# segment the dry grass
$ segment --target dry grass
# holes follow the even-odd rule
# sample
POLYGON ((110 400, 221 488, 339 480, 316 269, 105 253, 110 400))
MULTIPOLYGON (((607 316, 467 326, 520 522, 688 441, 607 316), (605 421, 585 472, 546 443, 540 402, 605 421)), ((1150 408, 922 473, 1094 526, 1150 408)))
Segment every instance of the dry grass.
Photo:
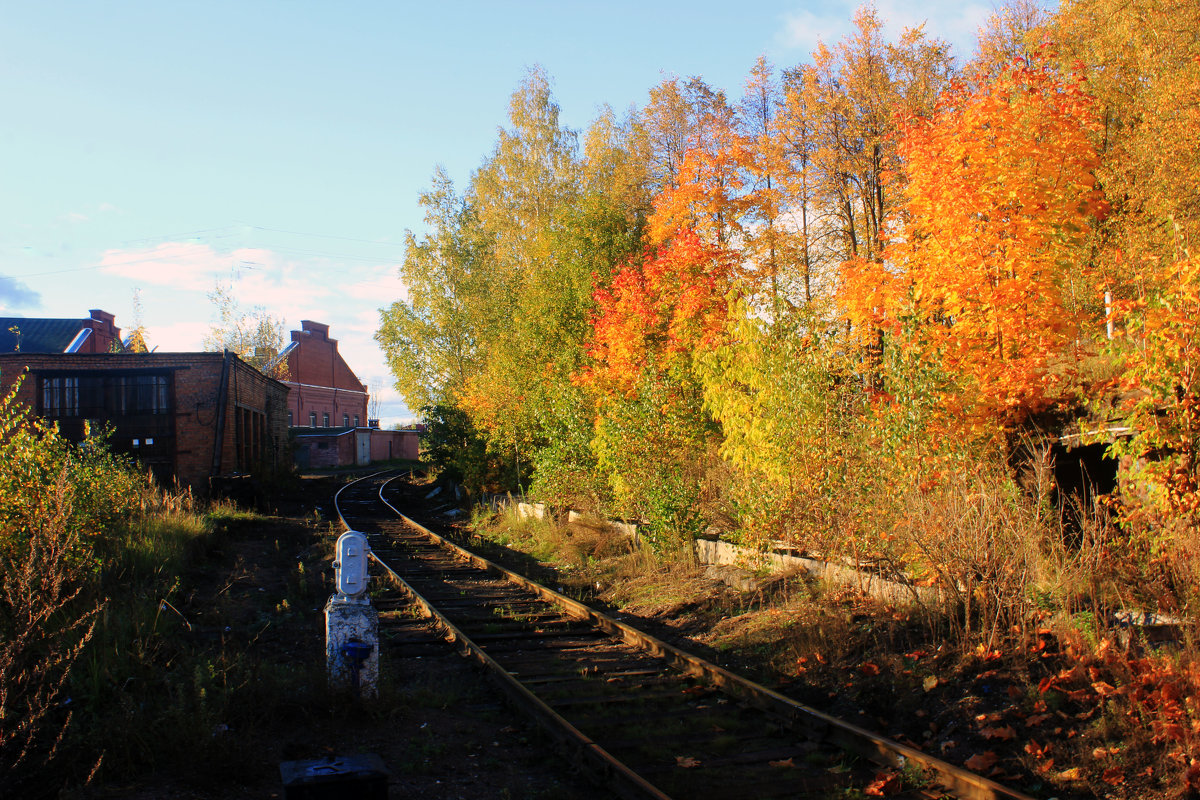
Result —
MULTIPOLYGON (((88 591, 90 564, 79 557, 78 534, 63 524, 59 514, 30 530, 26 550, 0 549, 0 675, 0 794, 21 794, 41 771, 54 763, 73 716, 65 707, 66 689, 71 672, 92 637, 103 602, 88 591)), ((68 514, 69 493, 61 481, 56 486, 54 507, 68 514)))

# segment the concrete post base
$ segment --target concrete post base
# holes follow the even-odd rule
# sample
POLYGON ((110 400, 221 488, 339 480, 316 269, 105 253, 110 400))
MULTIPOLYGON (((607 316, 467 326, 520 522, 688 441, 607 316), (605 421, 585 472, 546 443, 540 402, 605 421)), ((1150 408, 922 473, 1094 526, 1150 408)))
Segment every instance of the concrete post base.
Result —
POLYGON ((367 603, 348 603, 333 596, 325 606, 327 670, 330 688, 336 691, 353 691, 357 683, 358 695, 369 700, 378 696, 379 661, 378 617, 376 610, 367 603), (360 660, 352 655, 355 649, 365 652, 365 657, 360 660))

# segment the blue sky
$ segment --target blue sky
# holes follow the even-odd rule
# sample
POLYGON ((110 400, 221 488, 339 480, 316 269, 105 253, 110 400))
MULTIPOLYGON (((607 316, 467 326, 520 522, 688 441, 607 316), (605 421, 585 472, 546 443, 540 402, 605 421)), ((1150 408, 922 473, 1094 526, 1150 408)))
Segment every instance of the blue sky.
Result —
MULTIPOLYGON (((380 395, 384 425, 411 416, 391 389, 383 358, 372 339, 380 309, 403 295, 396 273, 405 229, 422 229, 417 199, 439 163, 462 185, 492 148, 511 95, 527 68, 538 63, 551 74, 565 125, 582 130, 605 103, 619 110, 645 103, 649 89, 669 75, 697 75, 737 96, 754 59, 764 53, 780 68, 806 62, 818 39, 831 43, 847 32, 856 2, 537 2, 518 0, 431 3, 385 2, 7 2, 0 19, 0 315, 83 317, 91 307, 114 312, 119 325, 132 325, 134 291, 139 291, 150 342, 161 350, 197 350, 215 315, 206 295, 217 282, 230 283, 243 305, 262 304, 295 329, 303 318, 327 323, 351 367, 380 395)), ((876 4, 893 31, 922 22, 965 58, 992 2, 892 2, 876 4)))

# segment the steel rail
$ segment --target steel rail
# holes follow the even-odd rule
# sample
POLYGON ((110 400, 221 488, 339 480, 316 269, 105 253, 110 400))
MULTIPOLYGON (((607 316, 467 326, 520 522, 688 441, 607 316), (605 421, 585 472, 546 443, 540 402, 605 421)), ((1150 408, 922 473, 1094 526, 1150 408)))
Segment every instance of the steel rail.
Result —
MULTIPOLYGON (((370 558, 384 569, 393 585, 407 596, 444 631, 446 637, 460 653, 482 665, 515 705, 533 718, 559 742, 572 762, 589 769, 628 800, 673 800, 670 796, 663 793, 579 730, 534 694, 468 637, 449 619, 384 561, 372 552, 370 558)), ((404 516, 383 498, 382 491, 390 480, 380 486, 379 499, 411 527, 426 535, 433 535, 435 541, 444 546, 446 541, 404 516)), ((358 480, 340 488, 334 498, 335 509, 342 524, 350 529, 338 502, 342 492, 358 480)), ((368 480, 383 473, 375 473, 361 479, 368 480)))
MULTIPOLYGON (((911 763, 932 774, 937 783, 963 800, 1034 800, 1029 796, 992 780, 808 706, 693 655, 457 545, 405 515, 384 497, 384 490, 399 475, 382 482, 377 496, 403 523, 469 563, 509 581, 564 609, 569 616, 589 623, 632 646, 663 659, 676 668, 784 721, 787 725, 804 730, 816 740, 825 740, 880 765, 902 768, 911 763)), ((390 579, 440 625, 459 651, 485 666, 514 702, 547 726, 572 753, 610 780, 625 798, 670 798, 600 747, 531 692, 398 575, 387 563, 372 554, 373 560, 386 570, 390 579)), ((350 528, 339 509, 339 519, 350 528)), ((377 473, 359 480, 367 480, 383 473, 377 473)))

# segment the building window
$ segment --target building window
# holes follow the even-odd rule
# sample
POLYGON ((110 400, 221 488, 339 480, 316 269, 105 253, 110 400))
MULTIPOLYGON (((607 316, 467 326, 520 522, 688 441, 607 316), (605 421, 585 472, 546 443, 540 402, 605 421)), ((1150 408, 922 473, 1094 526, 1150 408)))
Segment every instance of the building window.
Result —
POLYGON ((171 414, 171 406, 169 377, 165 375, 90 375, 43 378, 41 382, 41 406, 43 415, 49 417, 85 417, 90 419, 171 414))
POLYGON ((316 428, 317 424, 317 417, 316 412, 310 412, 310 427, 316 428))
POLYGON ((349 415, 345 414, 343 416, 343 427, 349 427, 349 415))
POLYGON ((124 415, 163 414, 169 412, 168 383, 166 375, 136 375, 132 376, 120 376, 110 379, 113 381, 119 412, 124 415))
POLYGON ((354 425, 356 428, 360 426, 360 419, 359 415, 355 415, 353 419, 354 425))
POLYGON ((79 379, 75 377, 60 377, 42 379, 42 403, 43 415, 49 417, 74 417, 79 415, 79 379))
POLYGON ((323 413, 323 427, 327 428, 330 427, 330 417, 329 413, 323 413))
POLYGON ((288 410, 287 415, 287 423, 288 427, 293 427, 293 412, 290 410, 288 410))

